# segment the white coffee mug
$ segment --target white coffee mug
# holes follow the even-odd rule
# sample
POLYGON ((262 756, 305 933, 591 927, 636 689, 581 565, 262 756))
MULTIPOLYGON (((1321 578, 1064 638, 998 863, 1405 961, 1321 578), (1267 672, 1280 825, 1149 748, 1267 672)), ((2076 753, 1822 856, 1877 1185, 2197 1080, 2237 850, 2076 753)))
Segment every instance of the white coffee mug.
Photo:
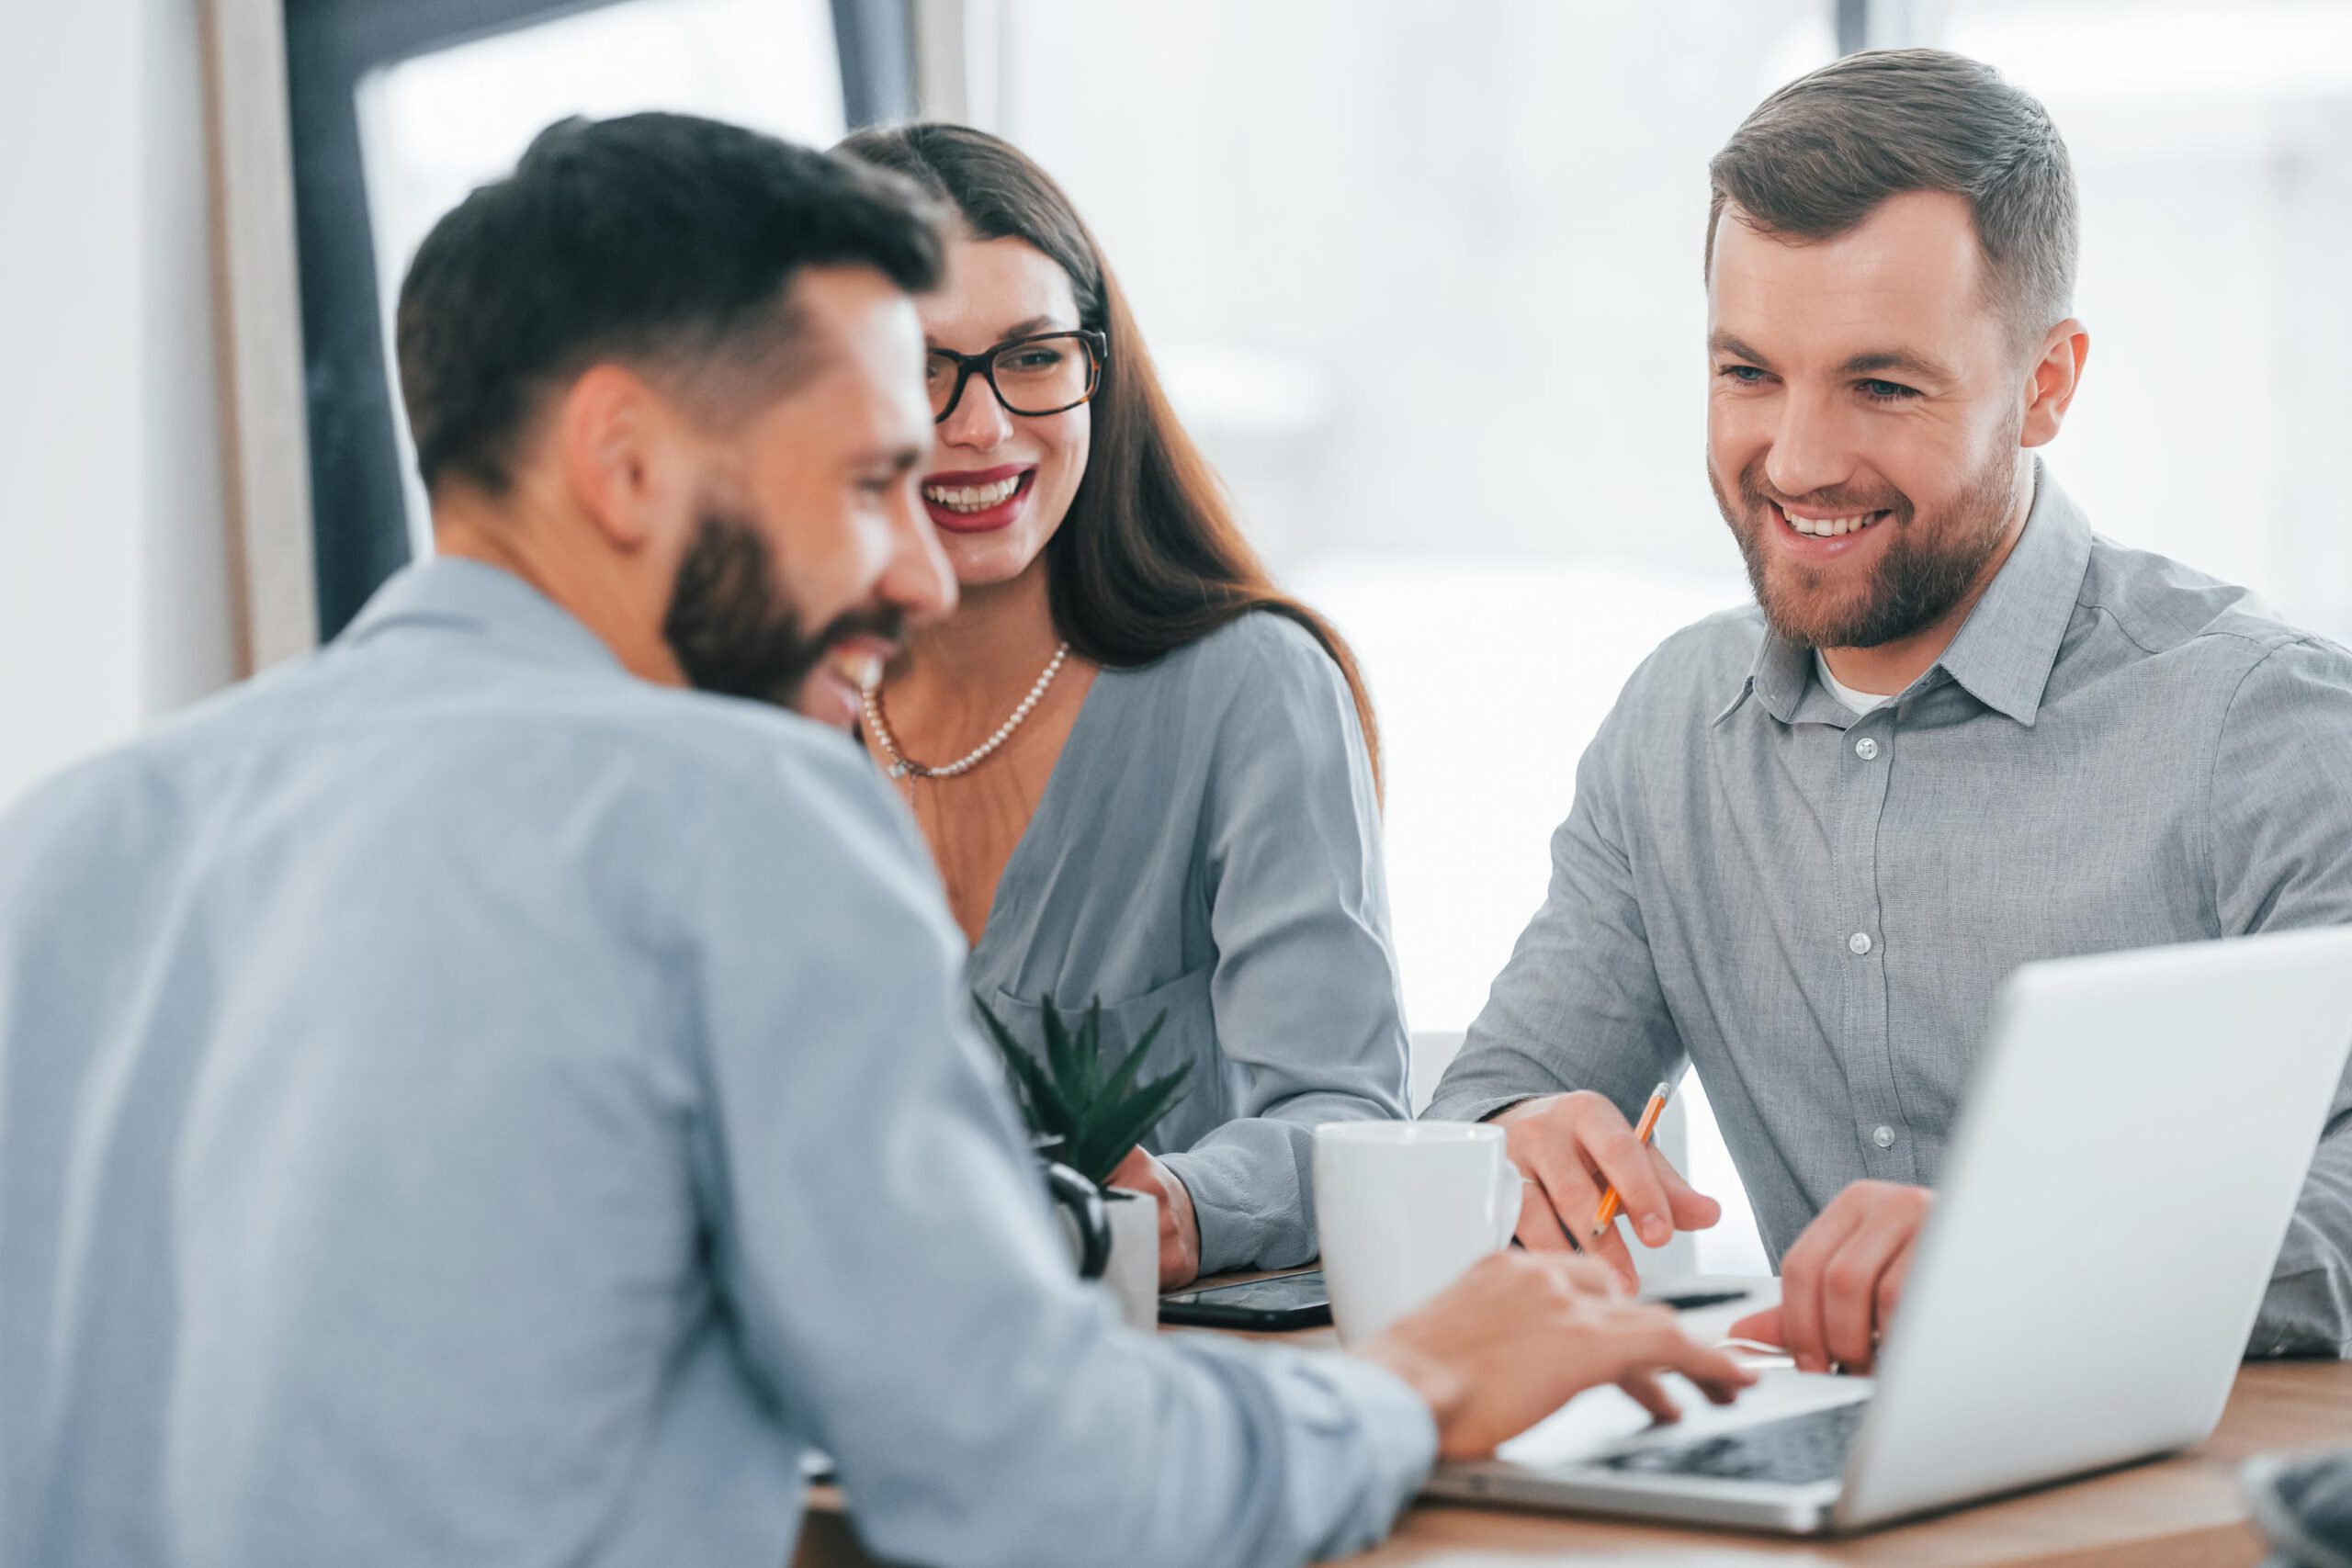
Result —
POLYGON ((1356 1122, 1323 1124, 1315 1130, 1314 1187, 1324 1271, 1339 1336, 1344 1343, 1362 1343, 1438 1294, 1484 1256, 1509 1245, 1517 1223, 1521 1195, 1521 1173, 1506 1156, 1504 1130, 1482 1123, 1356 1122))

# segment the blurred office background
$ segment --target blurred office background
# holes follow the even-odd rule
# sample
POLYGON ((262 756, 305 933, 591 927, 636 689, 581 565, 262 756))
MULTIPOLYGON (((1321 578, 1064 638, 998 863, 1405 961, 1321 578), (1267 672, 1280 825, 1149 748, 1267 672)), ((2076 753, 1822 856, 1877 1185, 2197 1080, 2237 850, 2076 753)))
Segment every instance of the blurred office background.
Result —
MULTIPOLYGON (((332 634, 383 574, 426 543, 384 368, 390 292, 430 222, 565 113, 707 112, 820 143, 867 119, 933 112, 1001 130, 1066 182, 1122 275, 1182 412, 1216 458, 1277 571, 1334 616, 1356 644, 1373 682, 1387 748, 1391 893, 1414 1026, 1435 1039, 1459 1034, 1539 898, 1577 756, 1634 662, 1676 626, 1747 595, 1702 471, 1704 163, 1767 91, 1847 48, 1935 42, 1984 57, 2042 96, 2074 150, 2086 210, 2079 308, 2095 336, 2085 393, 2052 452, 2052 469, 2106 533, 2256 587, 2292 617, 2352 641, 2352 494, 2337 456, 2352 425, 2352 4, 2346 0, 92 0, 17 9, 0 69, 0 162, 12 240, 0 251, 12 363, 0 379, 0 448, 11 480, 0 566, 0 803, 66 760, 215 689, 287 641, 271 640, 254 583, 275 538, 306 550, 295 641, 332 634), (223 301, 252 303, 240 132, 279 112, 290 196, 288 398, 231 404, 223 301), (274 522, 256 518, 274 460, 298 476, 274 522)), ((1760 1265, 1745 1216, 1702 1240, 1696 1261, 1723 1269, 1760 1265)), ((1737 1196, 1701 1107, 1694 1173, 1709 1190, 1737 1196)))

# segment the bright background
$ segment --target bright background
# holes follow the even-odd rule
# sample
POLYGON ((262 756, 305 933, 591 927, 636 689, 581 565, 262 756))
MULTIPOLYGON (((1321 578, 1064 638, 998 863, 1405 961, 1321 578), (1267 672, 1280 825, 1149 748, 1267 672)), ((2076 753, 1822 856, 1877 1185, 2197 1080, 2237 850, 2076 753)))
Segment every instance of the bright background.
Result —
MULTIPOLYGON (((2352 502, 2336 457, 2351 427, 2352 6, 2312 0, 1493 0, 1366 5, 1357 0, 914 0, 960 16, 967 116, 1018 141, 1069 186, 1125 280, 1184 416, 1206 443, 1277 573, 1335 617, 1363 657, 1386 729, 1392 888, 1408 1002, 1417 1030, 1458 1034, 1544 891, 1549 832, 1569 807, 1574 761, 1633 664, 1669 630, 1747 592, 1703 482, 1701 254, 1707 157, 1767 91, 1834 55, 1840 11, 1866 15, 1871 43, 1939 42, 1988 59, 2045 99, 2073 148, 2086 211, 2079 308, 2095 338, 2085 391, 2050 461, 2103 532, 2256 587, 2293 618, 2352 640, 2352 502)), ((0 449, 17 488, 0 536, 0 805, 39 774, 220 684, 229 669, 194 25, 178 0, 90 0, 25 13, 0 96, 11 210, 51 215, 0 254, 15 373, 0 384, 0 449)), ((395 278, 430 221, 557 116, 662 106, 718 115, 822 143, 843 123, 828 0, 633 0, 396 65, 360 88, 368 190, 382 276, 395 278)), ((1702 1185, 1736 1201, 1736 1185, 1702 1113, 1688 1155, 1702 1185)), ((1757 1244, 1737 1218, 1697 1252, 1708 1268, 1751 1267, 1757 1244)))
MULTIPOLYGON (((1634 663, 1671 630, 1747 592, 1704 480, 1702 245, 1708 158, 1763 95, 1835 55, 1832 7, 1806 0, 1695 0, 1611 6, 1511 0, 1439 7, 1204 0, 1175 7, 1016 0, 1002 6, 997 126, 1065 181, 1120 272, 1186 416, 1208 444, 1274 566, 1353 638, 1370 673, 1386 736, 1391 886, 1409 1010, 1417 1030, 1462 1030, 1545 888, 1548 836, 1570 804, 1573 763, 1634 663)), ((2086 385, 2051 466, 2104 533, 2258 588, 2294 618, 2352 639, 2352 517, 2336 457, 2352 425, 2346 254, 2352 250, 2352 6, 2303 4, 1957 3, 1905 7, 1887 42, 1940 43, 1986 59, 2044 100, 2074 152, 2086 226, 2077 306, 2094 336, 2086 385)), ((1696 1247, 1702 1267, 1732 1270, 1762 1262, 1727 1156, 1694 1094, 1691 1173, 1735 1212, 1696 1247)))

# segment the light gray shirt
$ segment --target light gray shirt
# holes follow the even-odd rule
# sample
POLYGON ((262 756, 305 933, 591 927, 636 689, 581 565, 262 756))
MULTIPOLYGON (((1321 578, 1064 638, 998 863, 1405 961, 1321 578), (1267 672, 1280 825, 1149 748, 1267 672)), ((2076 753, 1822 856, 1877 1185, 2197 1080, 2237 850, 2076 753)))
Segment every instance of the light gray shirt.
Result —
MULTIPOLYGON (((1654 1083, 1696 1066, 1776 1260, 1827 1201, 1855 1179, 1934 1184, 1997 982, 2024 961, 2352 920, 2352 654, 2269 616, 2242 591, 2100 538, 2039 468, 2035 504, 2017 547, 1940 660, 1894 701, 1859 717, 1813 679, 1810 651, 1770 634, 1754 606, 1708 618, 1669 638, 1635 673, 1579 764, 1573 809, 1554 838, 1551 887, 1440 1087, 1430 1114, 1477 1120, 1533 1094, 1593 1089, 1633 1115, 1654 1083)), ((2343 1353, 2352 1340, 2352 1080, 2341 1088, 2253 1337, 2254 1350, 2343 1353)), ((2152 1129, 2195 1159, 2194 1129, 2152 1129)))
POLYGON ((1185 1097, 1144 1141, 1186 1184, 1199 1220, 1202 1272, 1299 1264, 1317 1254, 1310 1185, 1312 1127, 1327 1121, 1404 1117, 1408 1045, 1386 902, 1377 799, 1367 750, 1347 684, 1329 653, 1296 622, 1265 612, 1250 614, 1143 668, 1103 670, 1095 680, 1028 829, 1004 870, 970 972, 980 998, 1024 1039, 1038 1039, 1041 998, 1069 1010, 1101 998, 1104 1048, 1122 1051, 1164 1013, 1147 1074, 1192 1064, 1185 1097))
POLYGON ((969 1031, 961 946, 913 827, 846 738, 760 706, 638 682, 579 624, 507 574, 447 558, 403 572, 335 645, 39 790, 0 822, 0 1564, 255 1568, 426 1564, 781 1566, 796 1539, 807 1447, 834 1455, 856 1525, 878 1555, 929 1563, 1281 1562, 1362 1547, 1383 1532, 1431 1461, 1428 1409, 1366 1362, 1135 1335, 1072 1273, 991 1054, 969 1031))

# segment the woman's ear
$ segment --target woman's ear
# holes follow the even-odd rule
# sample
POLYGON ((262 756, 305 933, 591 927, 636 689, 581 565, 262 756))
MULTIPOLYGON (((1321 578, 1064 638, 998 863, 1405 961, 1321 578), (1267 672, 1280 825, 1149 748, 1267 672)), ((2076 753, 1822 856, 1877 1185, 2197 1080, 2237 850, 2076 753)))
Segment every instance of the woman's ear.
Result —
POLYGON ((2040 357, 2029 367, 2024 391, 2026 401, 2020 434, 2020 446, 2029 448, 2045 445, 2056 436, 2077 389, 2088 353, 2089 338, 2086 328, 2077 319, 2070 318, 2053 326, 2046 336, 2040 357))
POLYGON ((580 376, 565 392, 555 413, 559 468, 576 504, 609 544, 630 556, 661 546, 684 517, 691 462, 678 421, 653 386, 623 367, 601 363, 580 376))

